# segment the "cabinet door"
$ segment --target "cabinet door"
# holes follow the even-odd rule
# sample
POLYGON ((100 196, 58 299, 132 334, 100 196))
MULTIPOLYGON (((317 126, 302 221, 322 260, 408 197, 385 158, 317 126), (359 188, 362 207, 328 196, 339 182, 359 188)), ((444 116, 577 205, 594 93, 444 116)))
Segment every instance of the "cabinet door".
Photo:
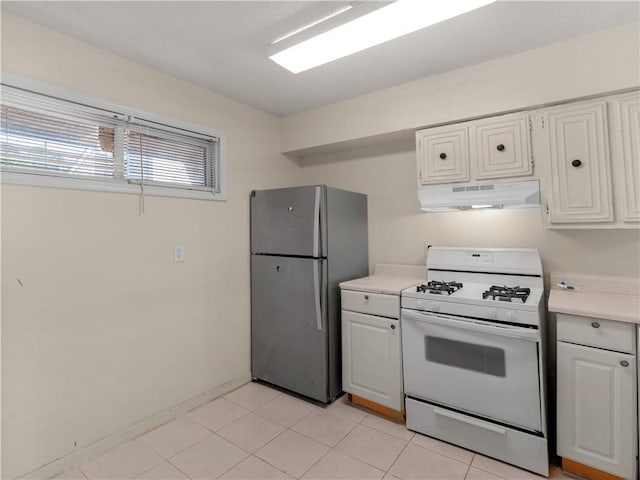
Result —
POLYGON ((625 222, 640 222, 640 92, 633 93, 618 96, 613 99, 614 117, 614 134, 616 165, 619 171, 617 187, 620 191, 621 205, 620 219, 625 222))
POLYGON ((456 125, 451 125, 427 129, 416 132, 418 171, 421 184, 432 184, 469 181, 468 136, 466 126, 456 125))
POLYGON ((342 319, 343 390, 396 410, 403 410, 402 374, 400 340, 400 325, 398 320, 342 310, 342 319))
POLYGON ((557 361, 557 439, 559 455, 627 479, 634 478, 637 435, 636 406, 636 356, 562 342, 558 342, 557 361))
POLYGON ((613 216, 609 149, 607 131, 606 102, 592 102, 571 104, 547 109, 543 112, 542 119, 546 136, 547 153, 550 161, 551 189, 550 202, 548 206, 550 223, 612 222, 613 216))
POLYGON ((531 155, 530 128, 529 116, 525 112, 484 119, 472 122, 470 129, 471 135, 471 164, 475 179, 490 179, 531 175, 533 171, 531 155))

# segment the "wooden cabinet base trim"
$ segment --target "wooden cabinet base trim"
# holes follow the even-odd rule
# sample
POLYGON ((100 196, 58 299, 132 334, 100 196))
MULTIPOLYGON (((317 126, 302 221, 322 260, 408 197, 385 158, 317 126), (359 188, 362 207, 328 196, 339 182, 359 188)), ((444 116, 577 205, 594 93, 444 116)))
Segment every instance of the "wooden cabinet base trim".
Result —
POLYGON ((349 401, 353 403, 364 407, 374 411, 392 419, 405 423, 405 417, 403 412, 395 410, 379 404, 358 396, 357 395, 347 394, 349 401))
POLYGON ((562 458, 562 469, 566 471, 586 477, 592 480, 623 480, 622 478, 582 464, 566 458, 562 458))

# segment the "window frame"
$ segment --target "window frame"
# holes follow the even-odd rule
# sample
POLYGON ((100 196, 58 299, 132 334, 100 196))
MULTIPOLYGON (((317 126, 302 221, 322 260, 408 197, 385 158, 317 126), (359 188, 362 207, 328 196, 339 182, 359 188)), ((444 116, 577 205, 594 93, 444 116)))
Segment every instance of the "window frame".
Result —
POLYGON ((60 100, 77 104, 82 108, 95 109, 117 112, 133 119, 136 126, 143 124, 174 134, 182 132, 186 135, 191 134, 195 137, 213 137, 217 139, 213 162, 217 180, 215 187, 190 187, 178 185, 162 185, 127 181, 119 178, 102 179, 82 176, 75 177, 43 171, 13 171, 6 169, 0 169, 0 180, 2 184, 8 184, 60 188, 76 190, 87 190, 128 194, 223 201, 227 201, 227 167, 225 134, 221 131, 198 125, 178 119, 135 108, 127 107, 67 89, 9 73, 2 72, 2 88, 6 87, 19 89, 60 100))

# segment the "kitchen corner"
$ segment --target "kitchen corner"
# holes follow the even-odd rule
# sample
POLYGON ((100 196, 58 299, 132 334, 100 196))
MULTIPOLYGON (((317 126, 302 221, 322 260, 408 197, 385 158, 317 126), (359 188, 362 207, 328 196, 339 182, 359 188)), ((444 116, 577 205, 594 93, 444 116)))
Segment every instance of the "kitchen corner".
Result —
POLYGON ((603 473, 624 478, 635 478, 638 458, 638 340, 640 336, 640 280, 636 278, 568 273, 551 273, 551 288, 548 305, 549 311, 556 314, 557 332, 557 450, 562 459, 563 469, 592 478, 603 478, 603 473))

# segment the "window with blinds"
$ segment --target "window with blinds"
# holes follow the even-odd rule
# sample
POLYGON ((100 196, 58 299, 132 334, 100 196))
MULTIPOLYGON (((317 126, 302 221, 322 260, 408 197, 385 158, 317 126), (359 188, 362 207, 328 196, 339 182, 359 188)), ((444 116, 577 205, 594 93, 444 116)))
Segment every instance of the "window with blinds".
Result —
POLYGON ((219 138, 118 111, 112 111, 58 99, 3 85, 0 106, 0 166, 3 171, 115 182, 208 191, 215 193, 220 192, 219 165, 219 138))

